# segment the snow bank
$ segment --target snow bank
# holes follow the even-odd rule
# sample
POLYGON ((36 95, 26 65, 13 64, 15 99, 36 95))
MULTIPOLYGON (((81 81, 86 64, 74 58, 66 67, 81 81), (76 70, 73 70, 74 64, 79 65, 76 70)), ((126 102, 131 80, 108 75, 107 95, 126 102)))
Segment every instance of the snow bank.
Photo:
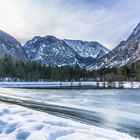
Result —
POLYGON ((15 87, 24 88, 28 87, 26 88, 36 88, 34 87, 41 88, 54 88, 69 87, 75 87, 79 86, 78 87, 84 86, 88 86, 92 87, 91 86, 95 87, 96 86, 96 82, 0 82, 0 87, 7 87, 11 88, 10 87, 14 88, 15 87))
POLYGON ((83 82, 0 82, 0 87, 11 88, 63 88, 70 87, 68 88, 77 87, 82 87, 99 88, 111 88, 109 87, 116 88, 140 88, 140 82, 136 82, 126 81, 119 83, 121 82, 116 81, 111 83, 105 82, 91 82, 85 81, 83 82))
POLYGON ((54 116, 44 113, 35 111, 22 107, 15 105, 10 105, 0 103, 0 140, 139 140, 126 134, 118 132, 111 130, 100 128, 93 126, 91 126, 70 120, 54 116))

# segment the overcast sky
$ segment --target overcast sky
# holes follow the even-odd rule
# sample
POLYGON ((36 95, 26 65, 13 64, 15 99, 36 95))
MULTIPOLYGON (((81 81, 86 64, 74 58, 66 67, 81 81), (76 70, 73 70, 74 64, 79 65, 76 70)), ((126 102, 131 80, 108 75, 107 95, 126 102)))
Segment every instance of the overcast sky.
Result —
POLYGON ((101 43, 107 47, 111 49, 115 47, 121 40, 125 40, 132 31, 136 25, 140 22, 140 0, 0 0, 0 29, 12 35, 18 39, 23 43, 30 39, 34 36, 38 36, 53 35, 57 37, 62 39, 64 38, 71 39, 90 40, 97 41, 101 43))

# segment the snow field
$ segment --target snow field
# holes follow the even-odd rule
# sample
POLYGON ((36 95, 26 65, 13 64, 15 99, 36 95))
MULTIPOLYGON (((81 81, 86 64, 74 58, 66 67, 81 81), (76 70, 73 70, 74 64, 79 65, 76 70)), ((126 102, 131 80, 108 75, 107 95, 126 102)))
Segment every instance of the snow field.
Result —
POLYGON ((74 121, 71 120, 58 117, 44 113, 36 111, 31 110, 26 108, 15 105, 9 105, 2 103, 0 103, 0 140, 137 140, 139 139, 135 138, 132 137, 127 134, 118 132, 115 131, 97 127, 84 124, 74 121))

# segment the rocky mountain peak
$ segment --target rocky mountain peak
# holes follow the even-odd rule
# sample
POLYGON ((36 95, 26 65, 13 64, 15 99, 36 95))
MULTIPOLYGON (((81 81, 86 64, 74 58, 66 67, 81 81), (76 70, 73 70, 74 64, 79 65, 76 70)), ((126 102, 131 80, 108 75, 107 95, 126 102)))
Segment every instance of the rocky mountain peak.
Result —
POLYGON ((42 36, 36 36, 31 39, 32 40, 27 41, 23 47, 20 42, 18 42, 15 38, 8 34, 0 30, 0 57, 4 57, 6 55, 10 55, 13 59, 26 61, 27 60, 32 61, 36 61, 43 64, 48 65, 62 66, 66 65, 73 66, 77 66, 84 67, 91 64, 109 52, 109 50, 99 43, 97 42, 92 41, 74 40, 60 39, 54 36, 50 35, 45 36, 41 37, 42 36))
POLYGON ((140 23, 139 23, 134 30, 130 36, 128 37, 127 41, 134 39, 140 38, 140 23))
POLYGON ((3 56, 8 55, 10 56, 14 59, 18 60, 22 60, 24 61, 28 59, 26 55, 26 53, 21 44, 19 41, 10 35, 1 30, 0 31, 0 58, 5 57, 3 56))
POLYGON ((4 41, 8 41, 12 42, 17 43, 17 45, 21 46, 21 43, 19 42, 13 37, 5 32, 1 30, 0 31, 0 38, 1 42, 4 41))
POLYGON ((136 27, 132 33, 128 38, 126 41, 123 41, 118 45, 111 51, 107 54, 103 56, 100 60, 95 62, 90 68, 91 69, 99 69, 105 67, 111 67, 109 68, 116 67, 120 67, 122 66, 131 64, 136 62, 140 60, 140 22, 136 27))
POLYGON ((56 38, 55 36, 47 35, 48 36, 40 37, 35 37, 29 41, 24 45, 24 48, 28 56, 31 61, 38 61, 44 64, 49 65, 47 64, 58 65, 69 65, 73 66, 74 65, 78 65, 82 67, 90 64, 97 59, 98 59, 107 53, 108 51, 106 48, 97 42, 88 41, 76 40, 66 40, 56 38))
POLYGON ((98 42, 92 41, 75 40, 72 40, 64 39, 65 42, 77 52, 80 56, 85 58, 90 57, 95 58, 93 59, 98 59, 105 55, 105 54, 109 52, 110 51, 98 42))

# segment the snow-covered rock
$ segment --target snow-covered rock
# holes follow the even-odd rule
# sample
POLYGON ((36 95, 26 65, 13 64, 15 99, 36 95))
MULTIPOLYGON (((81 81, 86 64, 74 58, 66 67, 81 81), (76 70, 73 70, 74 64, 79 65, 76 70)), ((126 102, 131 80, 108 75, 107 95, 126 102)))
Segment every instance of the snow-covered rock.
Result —
POLYGON ((25 51, 22 46, 20 42, 18 42, 15 38, 8 34, 0 30, 0 58, 4 57, 6 55, 10 56, 14 59, 19 60, 23 60, 23 61, 27 60, 26 52, 25 51))

